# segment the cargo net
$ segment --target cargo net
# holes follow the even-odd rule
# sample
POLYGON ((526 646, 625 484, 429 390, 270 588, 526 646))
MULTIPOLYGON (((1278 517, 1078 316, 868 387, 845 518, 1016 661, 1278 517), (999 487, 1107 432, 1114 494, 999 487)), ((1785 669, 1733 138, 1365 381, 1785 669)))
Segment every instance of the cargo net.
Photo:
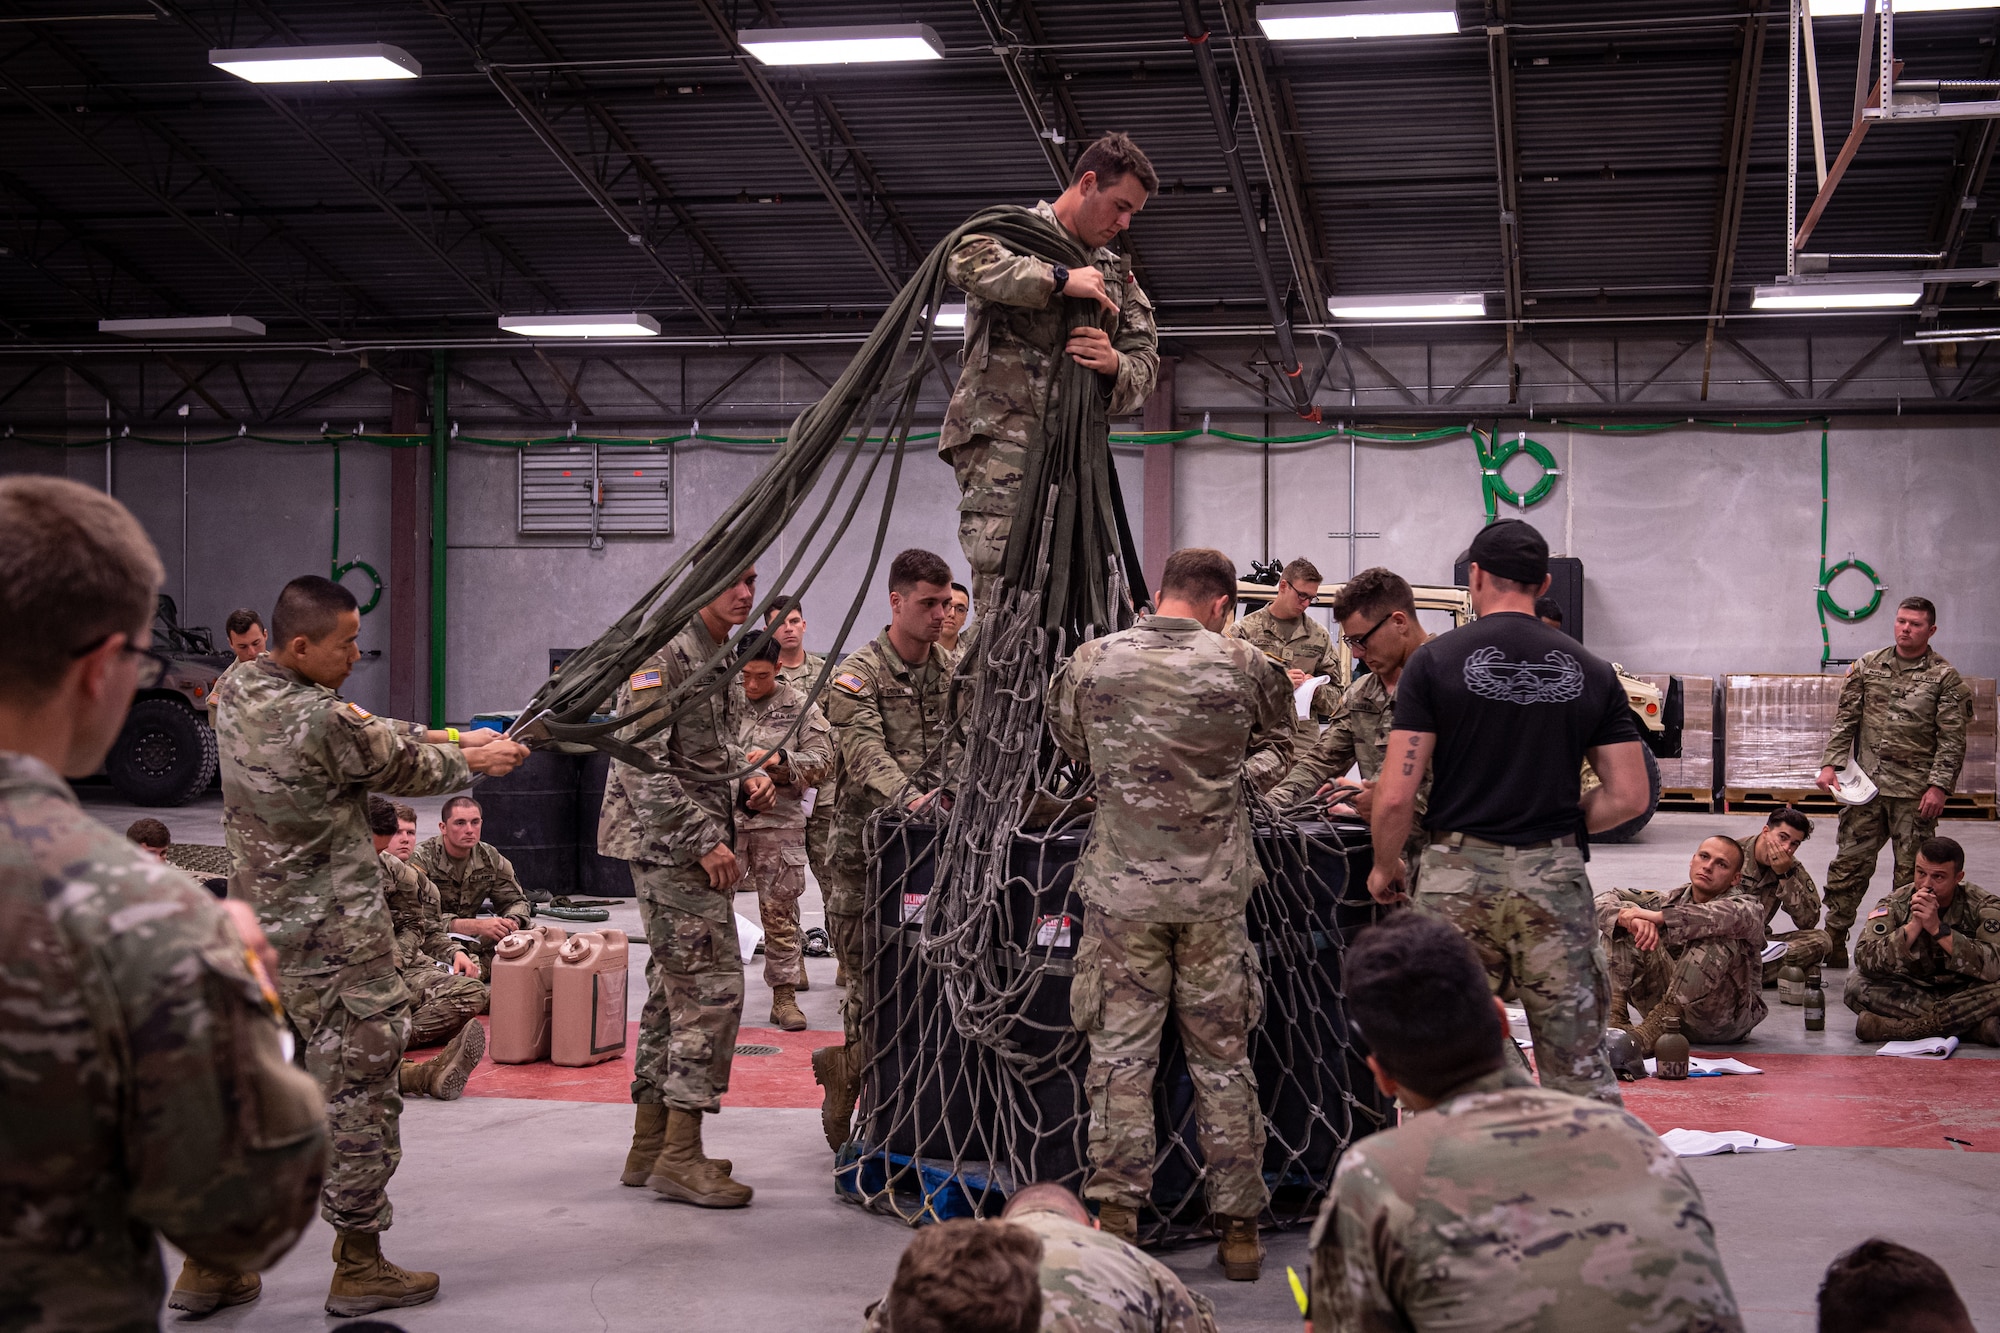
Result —
MULTIPOLYGON (((948 786, 956 797, 946 817, 908 816, 895 801, 869 827, 870 902, 862 947, 869 981, 862 1026, 867 1055, 854 1139, 839 1155, 838 1188, 846 1197, 915 1225, 949 1217, 995 1215, 1013 1189, 1041 1180, 1082 1188, 1088 1169, 1087 1040, 1070 1022, 1069 991, 1084 907, 1071 880, 1090 825, 1091 779, 1046 739, 1044 688, 1069 642, 1042 623, 1040 586, 1004 593, 999 615, 983 616, 963 689, 971 696, 948 786)), ((1263 970, 1264 1012, 1251 1040, 1252 1065, 1267 1126, 1264 1174, 1273 1198, 1264 1224, 1279 1227, 1309 1222, 1346 1144, 1383 1126, 1388 1111, 1355 1047, 1340 987, 1340 958, 1353 933, 1376 918, 1364 888, 1370 858, 1365 827, 1295 822, 1252 795, 1256 845, 1267 879, 1248 902, 1248 932, 1263 970)), ((1141 1211, 1141 1234, 1149 1243, 1203 1235, 1209 1224, 1192 1084, 1172 1017, 1162 1037, 1154 1096, 1155 1168, 1151 1205, 1141 1211)))

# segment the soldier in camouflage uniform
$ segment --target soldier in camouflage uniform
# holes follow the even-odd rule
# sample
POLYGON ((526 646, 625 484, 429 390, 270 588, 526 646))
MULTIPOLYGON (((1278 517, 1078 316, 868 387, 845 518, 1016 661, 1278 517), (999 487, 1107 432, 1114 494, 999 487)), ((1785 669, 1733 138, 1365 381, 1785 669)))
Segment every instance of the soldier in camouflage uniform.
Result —
POLYGON ((459 795, 446 802, 440 814, 440 833, 417 845, 409 860, 437 886, 448 931, 471 936, 478 942, 467 947, 478 962, 480 979, 490 982, 495 948, 509 933, 532 927, 532 909, 510 861, 496 847, 480 840, 483 824, 483 809, 473 797, 459 795), (490 899, 495 916, 481 916, 481 906, 490 899))
POLYGON ((1504 1024, 1468 943, 1435 917, 1402 912, 1364 931, 1343 959, 1343 989, 1379 1086, 1416 1114, 1347 1148, 1311 1236, 1310 1328, 1318 1333, 1356 1333, 1360 1330, 1531 1329, 1539 1333, 1739 1333, 1743 1327, 1699 1189, 1684 1167, 1650 1128, 1621 1109, 1527 1082, 1500 1054, 1504 1024))
POLYGON ((1609 952, 1611 983, 1610 1023, 1630 1031, 1642 1055, 1649 1056, 1669 1016, 1678 1016, 1684 1036, 1701 1043, 1732 1043, 1744 1040, 1768 1012, 1761 994, 1760 954, 1764 941, 1763 913, 1758 899, 1736 888, 1744 862, 1744 851, 1736 841, 1720 835, 1702 841, 1690 861, 1688 883, 1668 893, 1615 888, 1596 895, 1597 918, 1609 952), (1636 1003, 1646 1017, 1636 1028, 1629 1022, 1627 1000, 1636 1003))
POLYGON ((1319 724, 1333 720, 1341 700, 1341 666, 1331 634, 1307 610, 1320 589, 1321 575, 1314 564, 1301 556, 1285 566, 1271 603, 1230 623, 1224 633, 1258 647, 1285 669, 1294 690, 1313 677, 1324 675, 1330 678, 1314 692, 1306 716, 1297 719, 1296 750, 1302 755, 1319 735, 1319 724))
POLYGON ((437 886, 406 860, 415 844, 416 816, 413 808, 370 796, 368 816, 372 838, 383 870, 385 898, 395 929, 398 969, 413 998, 409 1046, 426 1047, 449 1043, 437 1058, 423 1063, 405 1059, 400 1066, 400 1090, 407 1095, 427 1095, 442 1100, 456 1100, 485 1050, 484 1028, 472 1020, 489 1010, 489 991, 479 978, 477 961, 446 931, 437 886))
POLYGON ((748 815, 738 821, 736 849, 749 884, 757 894, 764 932, 765 980, 772 990, 771 1024, 787 1031, 804 1031, 808 1022, 796 1002, 796 990, 804 978, 799 903, 804 891, 807 859, 803 797, 831 763, 833 744, 830 729, 819 708, 807 701, 805 692, 778 678, 779 644, 774 640, 743 660, 731 703, 737 714, 737 743, 745 751, 745 764, 763 763, 775 786, 775 801, 769 810, 748 815))
MULTIPOLYGON (((838 782, 839 754, 837 744, 831 747, 831 761, 816 783, 812 805, 806 821, 806 847, 809 867, 824 899, 831 877, 829 864, 838 782)), ((793 609, 778 625, 773 635, 780 648, 778 676, 818 707, 814 694, 827 659, 823 655, 807 651, 803 646, 807 624, 802 609, 793 609)), ((802 966, 796 990, 802 993, 810 989, 808 978, 802 966)), ((775 618, 777 609, 789 598, 775 596, 771 618, 775 618)))
MULTIPOLYGON (((1322 810, 1341 805, 1365 819, 1373 812, 1373 786, 1379 777, 1392 721, 1395 689, 1409 656, 1429 638, 1417 619, 1413 590, 1403 578, 1384 567, 1372 567, 1350 578, 1337 595, 1332 608, 1350 647, 1368 668, 1342 692, 1332 720, 1270 795, 1279 808, 1291 808, 1311 797, 1326 797, 1322 810), (1335 785, 1357 764, 1364 784, 1358 793, 1335 785)), ((1404 856, 1414 875, 1427 836, 1422 823, 1431 781, 1427 773, 1417 789, 1415 813, 1404 856)))
POLYGON ((1050 684, 1047 716, 1056 742, 1094 774, 1097 806, 1090 835, 1077 864, 1075 886, 1086 905, 1071 991, 1071 1017, 1092 1047, 1085 1088, 1090 1110, 1088 1198, 1098 1201, 1105 1229, 1136 1241, 1138 1210, 1150 1197, 1155 1154, 1154 1093, 1160 1040, 1171 1007, 1187 1054, 1210 1207, 1220 1220, 1222 1263, 1230 1279, 1254 1280, 1262 1267, 1256 1221, 1270 1199, 1262 1174, 1264 1127, 1247 1043, 1262 1011, 1262 981, 1245 927, 1245 904, 1263 875, 1253 852, 1243 782, 1267 791, 1289 767, 1295 717, 1283 672, 1251 645, 1218 634, 1235 592, 1234 568, 1221 552, 1197 548, 1175 552, 1166 562, 1157 613, 1125 631, 1081 644, 1050 684))
POLYGON ((166 661, 144 655, 161 570, 155 551, 130 513, 103 493, 54 477, 8 477, 0 487, 0 755, 0 1239, 0 1327, 15 1333, 109 1333, 158 1328, 162 1301, 199 1314, 256 1299, 262 1289, 254 1271, 283 1257, 307 1227, 323 1176, 327 1136, 317 1088, 287 1062, 270 974, 276 960, 245 904, 220 903, 185 875, 119 838, 83 811, 62 774, 84 777, 99 769, 137 689, 158 683, 166 661), (170 1298, 160 1258, 161 1234, 188 1255, 170 1298))
POLYGON ((385 1188, 400 1158, 398 1073, 409 1025, 410 995, 397 970, 394 930, 367 821, 367 794, 438 795, 467 785, 474 772, 505 774, 525 758, 526 748, 502 739, 470 751, 412 740, 335 693, 358 657, 359 614, 353 595, 327 579, 307 575, 286 586, 273 617, 273 650, 236 670, 217 692, 225 835, 236 866, 230 894, 253 904, 280 959, 279 988, 307 1070, 320 1083, 333 1133, 333 1157, 323 1194, 322 1215, 336 1228, 335 1271, 327 1311, 345 1316, 428 1301, 437 1294, 436 1274, 404 1271, 381 1256, 380 1235, 393 1220, 385 1188))
POLYGON ((825 1090, 822 1109, 823 1131, 836 1153, 846 1142, 867 1054, 862 1023, 869 1004, 864 919, 868 904, 868 861, 864 840, 871 815, 895 803, 916 811, 935 797, 952 762, 947 740, 951 664, 935 643, 949 602, 950 570, 942 558, 927 550, 909 549, 893 559, 888 577, 892 620, 877 639, 845 659, 835 673, 823 704, 839 752, 840 786, 830 858, 830 882, 822 882, 828 930, 847 985, 843 1005, 844 1045, 818 1048, 813 1055, 814 1078, 825 1090))
POLYGON ((1820 917, 1820 897, 1810 874, 1797 860, 1797 849, 1811 836, 1812 822, 1803 812, 1788 806, 1771 813, 1764 830, 1738 841, 1745 857, 1738 890, 1759 900, 1763 911, 1766 944, 1783 941, 1787 952, 1762 964, 1762 980, 1765 987, 1775 986, 1780 969, 1790 965, 1805 969, 1823 964, 1832 943, 1826 931, 1816 928, 1820 917), (1781 933, 1770 928, 1781 906, 1792 920, 1796 929, 1781 933))
POLYGON ((2000 897, 1964 881, 1964 848, 1951 838, 1933 837, 1918 848, 1913 879, 1876 907, 1864 923, 1843 997, 1848 1008, 1857 1014, 1856 1037, 1871 1042, 1951 1035, 1990 1046, 2000 1046, 2000 897))
POLYGON ((967 294, 967 324, 961 371, 942 426, 938 452, 951 466, 961 489, 959 542, 973 572, 972 600, 985 615, 997 606, 1001 568, 1028 460, 1039 448, 1058 357, 1067 355, 1100 374, 1111 417, 1135 413, 1152 391, 1158 371, 1158 339, 1152 304, 1133 277, 1129 261, 1108 247, 1158 186, 1151 164, 1126 135, 1105 135, 1079 157, 1073 182, 1053 204, 1038 201, 1034 210, 1091 249, 1091 267, 1071 270, 1011 251, 991 236, 968 235, 948 258, 948 279, 967 294))
POLYGON ((1923 597, 1905 598, 1897 610, 1894 645, 1864 655, 1850 667, 1840 693, 1835 723, 1824 753, 1817 785, 1828 790, 1852 758, 1875 783, 1879 794, 1865 805, 1844 807, 1839 817, 1838 845, 1825 888, 1826 928, 1832 943, 1828 966, 1848 967, 1847 941, 1884 842, 1893 842, 1896 886, 1911 882, 1916 846, 1931 836, 1964 763, 1971 694, 1956 669, 1928 646, 1937 629, 1935 607, 1923 597))
POLYGON ((940 633, 939 644, 956 669, 970 643, 968 638, 963 637, 970 617, 970 591, 962 584, 955 581, 951 585, 951 602, 940 633))
POLYGON ((1208 1297, 1187 1287, 1176 1272, 1128 1242, 1099 1229, 1079 1198, 1061 1185, 1040 1182, 1009 1195, 1002 1219, 1041 1238, 1043 1249, 1039 1275, 1043 1299, 1043 1328, 1061 1333, 1125 1333, 1132 1329, 1151 1333, 1215 1333, 1215 1314, 1208 1297))
MULTIPOLYGON (((733 890, 743 871, 733 850, 738 784, 729 776, 744 767, 726 680, 673 723, 637 744, 663 766, 651 774, 616 759, 611 764, 599 820, 598 852, 629 861, 650 953, 646 969, 648 999, 642 1011, 631 1092, 635 1107, 634 1137, 620 1181, 703 1207, 742 1207, 752 1201, 753 1189, 730 1178, 726 1163, 706 1157, 701 1143, 701 1116, 720 1112, 720 1096, 727 1091, 744 996, 743 967, 734 923, 733 890)), ((618 690, 616 715, 629 719, 679 698, 679 689, 721 650, 733 626, 744 624, 753 606, 756 574, 754 567, 708 605, 618 690)), ((769 777, 756 773, 742 781, 742 798, 754 809, 768 808, 774 792, 769 777)))

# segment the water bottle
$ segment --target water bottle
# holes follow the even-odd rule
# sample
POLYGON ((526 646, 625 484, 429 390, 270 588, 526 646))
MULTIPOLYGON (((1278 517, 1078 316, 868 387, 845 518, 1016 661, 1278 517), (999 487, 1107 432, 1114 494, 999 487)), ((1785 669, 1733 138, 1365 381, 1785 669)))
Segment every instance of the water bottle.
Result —
POLYGON ((1689 1074, 1689 1042, 1681 1032, 1680 1016, 1671 1014, 1665 1017, 1663 1034, 1655 1042, 1655 1077, 1664 1080, 1686 1080, 1689 1074))
POLYGON ((1820 967, 1814 966, 1807 973, 1804 1007, 1804 1029, 1811 1032, 1823 1031, 1825 1027, 1825 998, 1820 967))
POLYGON ((1778 998, 1781 1004, 1797 1006, 1803 1004, 1806 987, 1806 975, 1804 970, 1796 964, 1786 963, 1779 971, 1777 979, 1778 998))

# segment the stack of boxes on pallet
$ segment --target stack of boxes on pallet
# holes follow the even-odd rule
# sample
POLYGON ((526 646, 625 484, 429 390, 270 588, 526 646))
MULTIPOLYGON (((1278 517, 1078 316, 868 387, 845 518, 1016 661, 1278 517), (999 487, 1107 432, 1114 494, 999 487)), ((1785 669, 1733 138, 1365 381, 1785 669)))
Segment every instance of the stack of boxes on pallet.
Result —
MULTIPOLYGON (((1712 676, 1680 676, 1683 694, 1683 721, 1681 757, 1658 760, 1661 777, 1660 810, 1709 811, 1715 807, 1716 691, 1712 676)), ((1668 674, 1637 674, 1637 678, 1656 686, 1665 694, 1675 677, 1668 674)))
POLYGON ((1958 786, 1960 791, 1987 795, 1989 799, 2000 787, 2000 765, 1996 765, 1996 681, 1988 678, 1974 678, 1967 681, 1972 693, 1972 715, 1968 731, 1966 762, 1958 786))

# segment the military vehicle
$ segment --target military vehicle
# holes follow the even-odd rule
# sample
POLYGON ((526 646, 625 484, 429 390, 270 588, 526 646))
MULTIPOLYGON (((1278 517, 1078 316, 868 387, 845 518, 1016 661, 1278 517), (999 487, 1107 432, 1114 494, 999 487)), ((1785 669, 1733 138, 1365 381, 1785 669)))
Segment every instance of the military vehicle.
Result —
POLYGON ((127 800, 141 806, 172 806, 185 804, 205 792, 218 776, 217 742, 209 720, 209 702, 217 679, 235 659, 229 651, 216 652, 209 628, 180 626, 174 598, 161 594, 154 624, 154 648, 172 659, 171 669, 156 686, 137 694, 124 727, 106 758, 105 771, 114 788, 127 800))

